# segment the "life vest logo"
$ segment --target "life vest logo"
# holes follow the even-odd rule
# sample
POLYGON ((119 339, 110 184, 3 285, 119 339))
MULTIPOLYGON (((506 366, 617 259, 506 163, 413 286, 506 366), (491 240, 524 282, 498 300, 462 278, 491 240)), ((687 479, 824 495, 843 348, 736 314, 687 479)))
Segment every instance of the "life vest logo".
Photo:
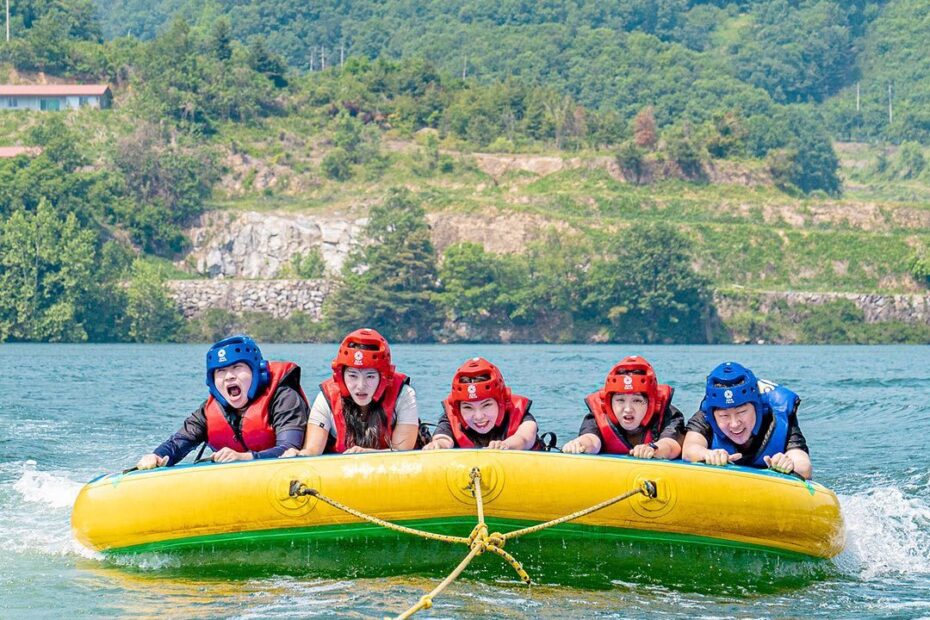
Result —
POLYGON ((477 397, 477 390, 475 385, 470 383, 467 387, 468 398, 472 399, 476 399, 477 397))
POLYGON ((217 354, 218 360, 218 362, 222 363, 227 361, 227 354, 225 349, 219 349, 217 354))
POLYGON ((732 390, 728 389, 724 391, 724 397, 727 404, 732 404, 734 403, 732 390))
POLYGON ((363 365, 363 353, 360 351, 356 351, 354 354, 354 365, 359 366, 363 365))

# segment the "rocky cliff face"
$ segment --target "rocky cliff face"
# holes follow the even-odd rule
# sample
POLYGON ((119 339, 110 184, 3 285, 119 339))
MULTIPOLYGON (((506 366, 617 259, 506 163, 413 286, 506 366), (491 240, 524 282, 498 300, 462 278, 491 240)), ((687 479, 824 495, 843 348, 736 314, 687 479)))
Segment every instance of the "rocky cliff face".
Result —
POLYGON ((212 278, 277 278, 284 266, 290 264, 294 256, 306 253, 313 248, 319 248, 330 273, 338 273, 350 251, 358 242, 367 219, 337 214, 328 215, 251 212, 214 212, 205 213, 193 228, 186 231, 192 243, 192 250, 187 258, 178 265, 184 268, 192 268, 197 273, 212 278))
MULTIPOLYGON (((315 248, 320 249, 329 273, 334 275, 339 273, 348 255, 361 241, 367 218, 340 214, 317 215, 274 212, 207 212, 187 233, 192 243, 192 252, 177 265, 209 278, 232 278, 271 279, 280 277, 282 268, 290 264, 293 258, 315 248)), ((428 215, 434 245, 440 253, 451 244, 462 241, 481 243, 489 251, 503 253, 522 251, 527 243, 536 239, 550 226, 563 229, 568 227, 531 214, 489 212, 479 215, 439 212, 428 215)))

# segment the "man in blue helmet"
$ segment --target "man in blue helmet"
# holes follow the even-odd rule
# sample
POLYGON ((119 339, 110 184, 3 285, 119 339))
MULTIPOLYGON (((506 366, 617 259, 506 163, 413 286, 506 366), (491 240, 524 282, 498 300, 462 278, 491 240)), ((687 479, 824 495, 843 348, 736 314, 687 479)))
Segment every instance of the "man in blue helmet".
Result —
POLYGON ((812 466, 806 441, 797 423, 797 409, 800 403, 799 397, 788 389, 770 382, 757 379, 751 370, 735 362, 725 362, 714 369, 707 378, 704 398, 698 411, 688 422, 681 458, 689 461, 721 466, 731 463, 752 467, 769 468, 782 473, 795 473, 809 480, 812 474, 812 466))
POLYGON ((234 336, 217 342, 208 351, 206 357, 206 383, 211 396, 187 418, 180 429, 151 453, 142 457, 136 465, 139 470, 176 464, 201 443, 206 442, 214 452, 212 458, 216 463, 266 458, 276 458, 289 448, 300 448, 303 442, 309 409, 307 400, 300 386, 300 368, 292 362, 265 361, 256 343, 249 336, 234 336))

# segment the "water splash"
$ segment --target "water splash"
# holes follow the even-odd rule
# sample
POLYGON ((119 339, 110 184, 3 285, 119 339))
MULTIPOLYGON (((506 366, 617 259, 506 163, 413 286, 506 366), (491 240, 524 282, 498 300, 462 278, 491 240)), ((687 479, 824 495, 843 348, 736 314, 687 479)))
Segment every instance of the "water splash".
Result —
POLYGON ((74 503, 83 485, 68 478, 37 470, 35 461, 25 461, 22 475, 13 485, 14 490, 18 492, 26 502, 44 504, 53 508, 70 508, 74 503))
POLYGON ((31 460, 16 464, 7 464, 19 467, 19 477, 6 489, 12 489, 13 493, 2 493, 2 516, 0 520, 0 549, 22 554, 34 554, 58 556, 77 556, 90 559, 98 559, 102 556, 83 546, 72 537, 70 527, 70 510, 83 485, 65 476, 38 470, 36 461, 31 460))
POLYGON ((894 574, 930 574, 930 506, 924 499, 907 496, 899 489, 891 485, 871 489, 866 492, 840 498, 847 527, 847 546, 837 563, 840 567, 865 579, 894 574))

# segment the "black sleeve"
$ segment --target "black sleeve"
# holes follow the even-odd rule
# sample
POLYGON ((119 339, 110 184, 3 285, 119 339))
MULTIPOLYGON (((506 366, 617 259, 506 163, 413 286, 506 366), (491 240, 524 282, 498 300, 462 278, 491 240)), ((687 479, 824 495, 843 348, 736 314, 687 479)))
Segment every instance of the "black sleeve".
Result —
POLYGON ((685 433, 684 415, 681 411, 672 405, 669 405, 666 414, 663 418, 663 424, 660 430, 659 439, 669 438, 681 443, 685 433))
POLYGON ((796 414, 790 414, 788 421, 789 426, 786 450, 799 449, 809 454, 809 450, 806 440, 799 427, 799 426, 796 414))
POLYGON ((686 432, 696 432, 704 436, 707 442, 708 446, 711 445, 713 438, 713 430, 710 424, 705 418, 704 412, 699 409, 688 421, 685 428, 686 432))
POLYGON ((597 425, 594 415, 589 412, 584 418, 579 429, 578 434, 579 437, 585 434, 592 434, 596 436, 600 439, 602 439, 599 427, 597 425))
POLYGON ((287 430, 305 430, 309 413, 309 406, 300 393, 292 387, 285 385, 281 385, 277 389, 270 408, 270 422, 276 433, 280 433, 287 430))
POLYGON ((270 458, 277 458, 289 448, 302 448, 309 412, 309 406, 300 393, 294 388, 287 385, 281 385, 277 389, 270 408, 270 422, 275 432, 276 443, 274 447, 258 452, 253 452, 253 456, 257 459, 270 458))
POLYGON ((528 411, 526 411, 523 418, 522 422, 537 422, 537 426, 539 424, 538 423, 533 415, 528 411))
POLYGON ((444 411, 437 424, 435 431, 433 432, 433 436, 440 435, 444 435, 454 440, 454 435, 447 415, 444 411))
POLYGON ((160 457, 169 456, 168 466, 173 465, 183 460, 190 452, 207 439, 206 417, 204 409, 205 401, 201 406, 187 417, 179 430, 152 452, 160 457))

